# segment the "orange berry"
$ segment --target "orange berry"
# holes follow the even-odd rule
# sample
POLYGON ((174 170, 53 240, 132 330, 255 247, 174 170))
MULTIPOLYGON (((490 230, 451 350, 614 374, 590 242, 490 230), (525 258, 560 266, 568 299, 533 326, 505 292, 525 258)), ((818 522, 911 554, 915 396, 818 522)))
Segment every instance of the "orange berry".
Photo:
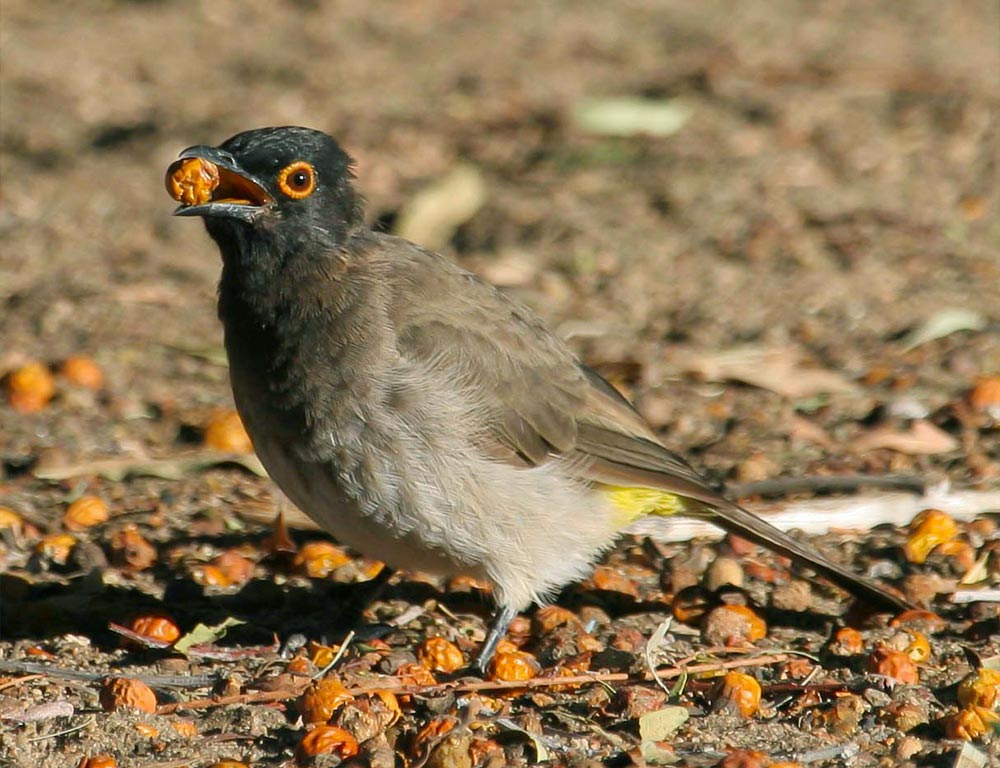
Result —
POLYGON ((286 666, 286 671, 294 675, 310 675, 314 672, 314 667, 306 657, 299 655, 289 660, 286 666))
POLYGON ((695 625, 700 623, 711 607, 710 595, 701 585, 694 585, 680 590, 674 597, 671 604, 671 611, 674 618, 679 621, 686 624, 695 625))
POLYGON ((108 505, 98 496, 81 496, 68 506, 63 517, 63 523, 68 530, 79 531, 104 523, 109 519, 110 515, 108 505))
POLYGON ((303 545, 293 560, 293 566, 300 571, 304 571, 307 576, 318 579, 325 578, 335 570, 349 563, 350 559, 343 548, 339 547, 328 541, 311 541, 303 545))
POLYGON ((520 681, 532 679, 537 676, 541 668, 539 662, 529 653, 521 651, 512 651, 504 653, 497 653, 489 665, 489 679, 495 681, 520 681))
POLYGON ((229 453, 248 454, 253 452, 252 442, 238 414, 231 410, 218 410, 212 416, 205 430, 204 437, 204 444, 208 447, 221 452, 229 453))
POLYGON ((714 711, 724 711, 732 713, 737 713, 744 718, 748 718, 757 712, 759 708, 762 690, 758 681, 751 676, 740 672, 730 671, 720 680, 715 689, 713 707, 714 711))
POLYGON ((155 640, 173 644, 181 635, 181 630, 171 618, 163 615, 145 615, 134 618, 129 627, 132 631, 145 637, 155 640))
POLYGON ((151 713, 155 712, 157 704, 154 692, 143 681, 121 677, 105 678, 100 694, 100 703, 107 712, 125 708, 132 708, 151 713))
POLYGON ((829 649, 834 655, 841 656, 849 656, 861 654, 864 650, 864 642, 862 634, 856 629, 849 627, 842 627, 837 629, 829 645, 829 649))
POLYGON ((414 747, 419 747, 429 740, 436 739, 449 733, 455 728, 456 722, 454 718, 442 717, 438 717, 430 720, 417 734, 414 739, 414 747))
POLYGON ((246 583, 252 578, 255 566, 252 561, 235 550, 228 550, 213 559, 212 563, 222 574, 229 584, 241 585, 246 583))
POLYGON ((456 576, 449 580, 447 588, 449 592, 460 592, 465 593, 478 591, 487 593, 490 589, 488 582, 464 574, 456 576))
POLYGON ((507 638, 503 638, 498 642, 495 653, 500 653, 515 652, 519 650, 519 646, 507 638))
POLYGON ((24 521, 23 517, 14 511, 6 507, 0 507, 0 530, 7 529, 13 529, 16 534, 24 529, 24 521))
POLYGON ((473 738, 469 746, 468 752, 472 765, 477 766, 485 764, 496 765, 500 765, 504 764, 504 750, 500 743, 493 739, 479 738, 473 738))
POLYGON ((919 681, 919 674, 913 661, 907 653, 880 646, 871 655, 868 660, 868 668, 872 672, 893 678, 903 683, 916 685, 919 681))
POLYGON ((190 720, 178 720, 171 722, 171 725, 178 734, 186 738, 192 738, 198 735, 198 730, 194 721, 190 720))
POLYGON ((58 565, 64 565, 68 562, 71 552, 77 543, 77 539, 73 536, 69 534, 49 534, 42 539, 35 547, 35 551, 44 558, 58 565))
POLYGON ((191 572, 192 579, 199 585, 209 587, 230 587, 232 583, 226 574, 218 567, 212 564, 200 564, 192 567, 191 572))
POLYGON ((540 607, 537 611, 534 618, 538 625, 540 632, 544 634, 551 632, 557 628, 565 625, 580 626, 580 621, 575 613, 563 607, 554 605, 540 607))
POLYGON ((919 564, 924 562, 932 550, 938 545, 956 538, 959 533, 959 528, 955 520, 945 513, 936 509, 927 509, 916 516, 910 524, 908 538, 904 546, 904 552, 907 559, 911 562, 919 564))
POLYGON ((755 642, 765 637, 767 633, 767 623, 748 606, 724 604, 713 608, 705 617, 702 623, 702 635, 705 640, 713 644, 730 646, 755 642))
POLYGON ((964 574, 968 572, 975 564, 977 559, 977 554, 975 548, 967 541, 960 539, 955 539, 941 543, 934 548, 935 555, 951 559, 958 571, 964 574))
POLYGON ((390 725, 402 716, 402 712, 398 698, 393 692, 383 689, 378 689, 369 693, 368 695, 376 697, 380 700, 393 715, 390 725))
POLYGON ((360 576, 362 580, 370 580, 375 578, 386 567, 384 562, 377 560, 373 560, 365 558, 360 558, 357 562, 360 576))
POLYGON ((220 175, 218 166, 211 162, 200 158, 185 158, 170 165, 165 179, 165 183, 168 193, 177 201, 187 206, 207 203, 211 199, 212 193, 220 184, 220 175))
POLYGON ((729 752, 720 762, 716 764, 716 768, 767 768, 770 763, 768 755, 762 751, 745 749, 737 749, 729 752))
POLYGON ((110 544, 113 560, 135 571, 145 570, 156 562, 157 550, 141 534, 135 525, 131 524, 111 535, 110 544))
POLYGON ((987 413, 996 418, 1000 418, 1000 375, 979 378, 969 397, 969 402, 976 411, 987 413))
POLYGON ((110 755, 98 755, 90 757, 82 757, 76 768, 117 768, 118 765, 116 759, 110 755))
POLYGON ((148 738, 155 738, 160 734, 157 728, 147 723, 138 722, 134 724, 134 726, 137 732, 148 738))
MULTIPOLYGON (((427 687, 435 685, 437 682, 432 672, 425 666, 418 662, 404 663, 394 672, 395 676, 399 679, 402 686, 408 686, 427 687)), ((398 702, 402 705, 411 705, 413 696, 409 694, 398 694, 398 702)))
POLYGON ((931 656, 931 649, 929 641, 924 634, 914 631, 907 631, 910 637, 910 641, 907 645, 904 651, 914 663, 923 663, 928 661, 931 656))
POLYGON ((965 707, 979 707, 1000 710, 1000 671, 988 668, 980 667, 965 677, 959 684, 957 692, 957 697, 960 704, 965 707))
POLYGON ((75 385, 95 390, 101 389, 104 384, 104 375, 99 365, 90 358, 82 356, 72 356, 64 361, 60 370, 61 374, 69 381, 75 385))
POLYGON ((8 401, 15 410, 22 413, 31 413, 42 411, 55 394, 55 381, 47 366, 38 362, 33 362, 25 365, 11 373, 7 380, 7 389, 8 401))
POLYGON ((312 683, 299 700, 299 710, 305 722, 310 723, 326 723, 336 710, 344 704, 353 700, 354 696, 350 694, 339 679, 331 676, 319 680, 312 683))
POLYGON ((890 620, 889 626, 893 628, 900 628, 910 626, 920 627, 923 630, 932 634, 943 630, 946 626, 944 619, 935 613, 926 610, 910 609, 899 614, 890 620))
POLYGON ((309 659, 315 666, 321 669, 331 664, 336 655, 340 651, 339 646, 325 646, 311 641, 308 645, 309 659))
POLYGON ((359 750, 358 744, 354 736, 344 729, 338 726, 326 725, 319 725, 305 734, 298 748, 300 758, 310 758, 320 754, 335 754, 342 760, 348 759, 358 754, 359 750))
POLYGON ((435 685, 437 681, 430 669, 421 663, 410 662, 402 665, 396 670, 395 676, 401 679, 403 685, 429 686, 435 685))
POLYGON ((990 729, 989 725, 981 714, 988 711, 981 708, 964 708, 946 717, 943 719, 946 737, 950 738, 971 741, 979 739, 986 735, 990 729))
POLYGON ((622 593, 638 599, 639 593, 637 584, 619 571, 609 566, 599 566, 594 571, 590 580, 596 589, 622 593))
POLYGON ((460 649, 452 642, 442 637, 431 637, 424 640, 417 649, 417 657, 426 667, 435 672, 450 673, 462 668, 466 662, 460 649))
POLYGON ((800 680, 808 678, 816 668, 815 664, 809 659, 802 657, 790 659, 790 660, 781 665, 782 677, 795 680, 800 680))

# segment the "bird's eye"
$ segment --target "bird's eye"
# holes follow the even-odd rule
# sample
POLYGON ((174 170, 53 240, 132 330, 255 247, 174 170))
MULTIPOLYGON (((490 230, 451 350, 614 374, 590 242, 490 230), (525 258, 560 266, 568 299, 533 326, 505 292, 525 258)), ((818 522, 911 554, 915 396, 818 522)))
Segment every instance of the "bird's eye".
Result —
POLYGON ((279 189, 287 196, 296 200, 304 199, 313 193, 316 185, 315 172, 311 164, 304 161, 296 161, 285 167, 280 173, 278 179, 279 189))

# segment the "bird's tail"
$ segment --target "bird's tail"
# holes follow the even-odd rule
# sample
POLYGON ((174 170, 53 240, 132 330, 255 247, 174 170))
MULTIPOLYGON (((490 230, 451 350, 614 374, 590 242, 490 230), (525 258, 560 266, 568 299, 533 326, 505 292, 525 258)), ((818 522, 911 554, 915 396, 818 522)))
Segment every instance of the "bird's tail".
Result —
POLYGON ((626 526, 643 517, 646 522, 638 529, 656 539, 656 528, 672 523, 661 519, 675 516, 694 517, 704 520, 728 532, 757 543, 806 567, 825 577, 870 604, 896 612, 911 608, 906 602, 873 581, 829 560, 807 545, 798 541, 758 516, 721 496, 711 502, 696 500, 658 489, 605 485, 604 489, 626 526), (661 518, 658 524, 649 525, 655 521, 650 518, 661 518))

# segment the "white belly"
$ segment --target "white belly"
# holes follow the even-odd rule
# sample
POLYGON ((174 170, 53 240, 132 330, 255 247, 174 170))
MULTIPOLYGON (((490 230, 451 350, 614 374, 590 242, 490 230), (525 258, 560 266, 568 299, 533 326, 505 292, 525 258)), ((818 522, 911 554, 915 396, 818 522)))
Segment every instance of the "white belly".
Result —
POLYGON ((341 542, 397 568, 449 575, 467 574, 491 582, 498 603, 521 609, 556 592, 562 586, 587 575, 595 558, 616 538, 616 516, 610 504, 586 484, 575 479, 572 468, 554 460, 538 467, 518 467, 483 455, 470 440, 476 428, 466 422, 471 408, 446 391, 430 387, 414 389, 423 402, 410 401, 408 413, 386 405, 357 412, 362 415, 329 434, 313 433, 308 442, 312 450, 328 445, 330 459, 321 462, 304 459, 301 445, 284 444, 260 415, 267 412, 259 391, 240 391, 234 378, 236 402, 260 458, 272 478, 295 505, 341 542), (416 409, 423 415, 419 422, 409 417, 416 409))

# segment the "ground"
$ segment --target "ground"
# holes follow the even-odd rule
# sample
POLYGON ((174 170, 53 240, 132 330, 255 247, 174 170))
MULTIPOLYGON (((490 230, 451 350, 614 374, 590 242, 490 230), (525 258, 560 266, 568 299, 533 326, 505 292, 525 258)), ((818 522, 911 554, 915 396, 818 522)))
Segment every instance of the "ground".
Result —
MULTIPOLYGON (((411 203, 459 168, 473 168, 484 197, 434 244, 528 303, 632 399, 669 444, 720 484, 815 475, 900 474, 986 493, 1000 489, 1000 335, 997 188, 998 14, 993 1, 832 2, 480 3, 452 0, 400 3, 233 0, 64 3, 5 0, 0 18, 0 303, 0 369, 8 390, 0 414, 3 597, 0 654, 0 761, 19 766, 76 766, 81 757, 109 753, 123 766, 202 766, 227 757, 265 766, 290 761, 306 731, 291 693, 355 621, 343 607, 377 566, 353 557, 324 578, 309 576, 302 545, 323 535, 298 529, 284 545, 272 534, 274 496, 267 480, 202 446, 206 428, 231 403, 214 302, 219 257, 197 221, 173 219, 161 175, 180 149, 260 125, 305 124, 334 133, 353 156, 374 226, 399 227, 411 203), (184 630, 240 618, 215 655, 126 645, 110 627, 145 613, 168 613, 184 630), (97 363, 105 381, 94 390, 59 372, 54 399, 15 409, 12 380, 33 360, 54 371, 79 355, 97 363), (661 135, 640 126, 615 136, 586 122, 582 110, 621 97, 642 100, 679 122, 661 135), (152 681, 160 713, 101 708, 102 679, 110 674, 152 681), (52 550, 70 502, 92 495, 108 505, 108 521, 76 526, 68 557, 52 550), (251 569, 226 583, 205 569, 223 555, 251 569), (185 710, 171 704, 210 700, 213 685, 236 702, 185 710), (298 632, 313 643, 297 652, 276 648, 298 632), (732 350, 755 355, 734 368, 732 350)), ((961 521, 951 547, 918 564, 904 556, 908 532, 884 525, 870 535, 838 531, 813 540, 830 556, 884 579, 946 617, 939 627, 861 622, 863 651, 838 654, 831 636, 847 619, 833 589, 790 580, 786 565, 737 541, 650 545, 627 537, 594 579, 559 599, 572 615, 544 613, 511 638, 552 670, 594 673, 605 683, 509 692, 426 689, 402 698, 402 716, 388 727, 374 698, 361 696, 332 717, 354 735, 371 765, 522 765, 537 759, 536 737, 556 764, 717 764, 729 749, 744 748, 813 765, 952 765, 956 683, 999 653, 995 604, 954 607, 927 584, 954 584, 978 562, 977 587, 999 578, 992 521, 961 521), (678 605, 681 586, 712 587, 727 567, 770 628, 753 646, 766 654, 708 652, 712 633, 676 621, 665 641, 669 664, 735 659, 764 685, 765 708, 747 719, 718 708, 714 682, 693 676, 671 704, 647 681, 643 645, 678 605), (919 631, 933 638, 915 684, 901 686, 866 657, 919 631), (638 716, 672 705, 686 706, 690 720, 657 736, 638 716), (815 662, 773 657, 790 650, 819 654, 815 662)), ((373 674, 394 672, 428 634, 452 639, 468 658, 481 637, 488 604, 479 586, 404 575, 365 615, 369 619, 411 618, 382 638, 355 639, 333 671, 349 688, 393 687, 373 674)), ((997 737, 986 734, 976 748, 993 756, 997 737)))

